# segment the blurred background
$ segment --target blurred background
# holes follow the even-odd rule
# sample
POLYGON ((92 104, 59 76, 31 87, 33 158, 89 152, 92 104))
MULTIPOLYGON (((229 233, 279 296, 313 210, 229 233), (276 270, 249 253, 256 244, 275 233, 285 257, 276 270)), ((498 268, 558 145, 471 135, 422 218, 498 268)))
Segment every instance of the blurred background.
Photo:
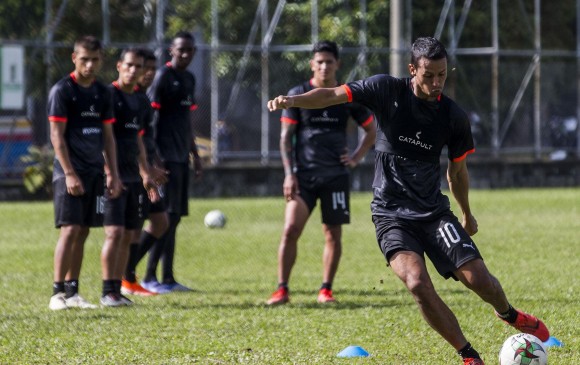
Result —
MULTIPOLYGON (((198 51, 190 67, 197 79, 196 97, 199 108, 193 114, 196 135, 205 161, 205 178, 192 184, 192 196, 255 196, 280 195, 283 178, 279 155, 280 113, 269 113, 266 108, 267 100, 310 78, 309 62, 313 42, 325 39, 336 41, 341 48, 340 81, 347 82, 380 73, 406 77, 410 43, 418 36, 435 36, 446 44, 449 54, 449 76, 445 92, 459 103, 470 116, 477 152, 468 158, 473 188, 532 186, 578 186, 580 182, 580 155, 578 118, 580 114, 580 0, 559 0, 557 6, 545 0, 464 0, 389 0, 94 0, 78 1, 56 0, 1 0, 0 10, 0 200, 50 199, 50 172, 52 157, 46 111, 47 92, 55 82, 74 69, 70 57, 74 40, 80 35, 91 34, 100 38, 106 46, 105 63, 99 78, 106 84, 116 78, 115 62, 121 49, 128 46, 144 46, 155 50, 161 64, 168 60, 167 46, 176 31, 187 30, 194 34, 198 51)), ((371 152, 352 176, 353 190, 371 190, 373 157, 371 152)), ((349 143, 354 147, 359 137, 357 127, 349 128, 349 143)))

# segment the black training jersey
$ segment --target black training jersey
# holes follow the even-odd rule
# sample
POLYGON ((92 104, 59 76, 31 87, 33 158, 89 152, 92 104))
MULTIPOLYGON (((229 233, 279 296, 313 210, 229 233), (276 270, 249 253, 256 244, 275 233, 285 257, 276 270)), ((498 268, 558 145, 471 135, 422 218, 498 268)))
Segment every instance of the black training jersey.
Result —
POLYGON ((194 97, 195 85, 195 77, 188 71, 180 71, 173 68, 169 62, 157 71, 148 93, 153 108, 159 111, 156 129, 156 140, 160 155, 164 161, 181 162, 188 162, 189 153, 192 149, 193 138, 191 128, 190 111, 197 108, 194 97))
POLYGON ((154 157, 157 153, 157 149, 155 139, 154 114, 152 106, 150 101, 146 93, 141 89, 138 86, 134 92, 140 97, 141 108, 143 109, 143 120, 144 124, 143 137, 143 141, 147 155, 148 162, 151 164, 153 161, 154 157))
MULTIPOLYGON (((291 108, 282 111, 281 123, 297 124, 295 144, 293 150, 295 160, 296 173, 309 174, 320 176, 328 176, 344 174, 349 170, 341 163, 340 158, 347 150, 347 141, 346 130, 348 121, 351 116, 361 127, 373 122, 373 115, 368 109, 357 103, 348 103, 328 107, 323 109, 313 109, 291 108)), ((290 90, 288 95, 295 95, 307 92, 315 88, 310 80, 290 90)))
MULTIPOLYGON (((67 123, 64 136, 72 166, 77 174, 103 173, 104 159, 102 154, 104 145, 102 129, 104 123, 114 123, 111 94, 104 84, 96 81, 86 88, 78 85, 73 72, 59 81, 51 88, 48 99, 48 120, 53 123, 67 123)), ((53 175, 53 180, 64 177, 64 172, 59 160, 55 156, 53 175)))
POLYGON ((142 105, 142 98, 135 92, 130 94, 122 91, 115 80, 109 87, 113 95, 114 109, 114 113, 116 121, 114 125, 114 132, 116 141, 118 166, 120 177, 122 181, 127 183, 140 181, 141 179, 139 171, 138 158, 140 152, 138 145, 138 135, 143 134, 144 112, 142 105))
POLYGON ((443 147, 447 146, 449 160, 460 161, 468 154, 474 152, 474 146, 467 114, 452 100, 444 95, 440 96, 436 102, 430 102, 417 98, 412 91, 411 78, 400 79, 385 75, 376 75, 369 78, 344 85, 349 101, 357 101, 368 107, 374 112, 377 119, 377 129, 374 188, 374 198, 371 207, 374 215, 392 216, 410 219, 431 219, 449 210, 449 200, 440 191, 440 157, 443 147))

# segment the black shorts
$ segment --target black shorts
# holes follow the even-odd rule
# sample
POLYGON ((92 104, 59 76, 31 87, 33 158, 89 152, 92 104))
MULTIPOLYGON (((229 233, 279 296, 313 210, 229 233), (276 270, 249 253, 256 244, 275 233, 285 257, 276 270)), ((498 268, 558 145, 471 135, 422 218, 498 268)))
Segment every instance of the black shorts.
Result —
POLYGON ((137 229, 141 228, 145 217, 145 210, 148 199, 146 192, 141 182, 131 182, 129 183, 124 183, 124 188, 121 194, 118 198, 114 199, 106 198, 104 206, 104 226, 122 226, 129 230, 137 229))
POLYGON ((449 213, 437 219, 430 221, 419 221, 380 216, 373 216, 379 246, 388 262, 396 251, 412 251, 422 256, 427 255, 430 259, 440 275, 447 279, 451 277, 457 280, 453 274, 462 265, 474 259, 483 258, 475 244, 454 215, 449 213))
POLYGON ((321 209, 322 223, 329 225, 338 225, 350 223, 350 209, 349 200, 350 180, 348 174, 326 177, 305 177, 298 174, 297 176, 299 187, 299 195, 305 202, 310 212, 315 208, 317 199, 320 199, 321 209))
POLYGON ((168 213, 180 216, 188 216, 188 202, 189 194, 188 196, 189 175, 190 171, 187 163, 167 162, 165 164, 165 168, 168 172, 169 170, 168 181, 163 187, 163 192, 164 196, 163 200, 168 213))
POLYGON ((100 227, 103 223, 104 201, 104 174, 79 175, 85 191, 82 196, 75 196, 71 195, 67 192, 66 181, 65 177, 59 178, 53 182, 53 198, 55 221, 56 228, 67 225, 78 225, 90 227, 100 227))

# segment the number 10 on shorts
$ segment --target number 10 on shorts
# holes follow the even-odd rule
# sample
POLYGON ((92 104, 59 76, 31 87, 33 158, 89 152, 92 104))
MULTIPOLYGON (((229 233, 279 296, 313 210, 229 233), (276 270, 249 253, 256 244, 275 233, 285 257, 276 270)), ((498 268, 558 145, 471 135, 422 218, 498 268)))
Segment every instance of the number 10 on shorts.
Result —
POLYGON ((447 246, 450 248, 451 246, 450 242, 454 244, 458 243, 461 239, 459 234, 453 224, 447 222, 444 226, 439 228, 439 232, 443 238, 447 246))

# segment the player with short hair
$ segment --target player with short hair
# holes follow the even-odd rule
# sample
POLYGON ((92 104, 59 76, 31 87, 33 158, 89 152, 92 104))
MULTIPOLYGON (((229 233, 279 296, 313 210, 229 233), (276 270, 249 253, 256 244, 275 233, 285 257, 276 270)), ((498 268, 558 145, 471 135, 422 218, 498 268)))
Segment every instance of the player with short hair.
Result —
POLYGON ((141 285, 147 290, 158 293, 165 293, 173 291, 190 291, 191 289, 179 283, 175 280, 173 267, 174 261, 176 238, 176 231, 182 217, 188 215, 189 189, 189 163, 191 154, 194 166, 194 173, 197 178, 201 177, 202 171, 201 159, 198 153, 192 126, 191 111, 198 109, 195 100, 195 77, 187 69, 193 58, 196 51, 193 34, 181 31, 174 36, 169 51, 172 59, 158 70, 148 93, 152 106, 156 112, 156 133, 155 138, 160 156, 168 173, 168 182, 163 187, 164 198, 169 216, 169 228, 162 238, 156 241, 150 251, 149 264, 141 285), (158 260, 162 259, 163 265, 161 282, 157 281, 156 272, 158 260))
MULTIPOLYGON (((325 241, 323 257, 323 279, 317 300, 321 303, 330 303, 335 302, 332 292, 332 285, 340 260, 342 249, 342 225, 350 222, 349 192, 350 188, 349 169, 355 167, 373 145, 376 131, 374 119, 369 110, 356 103, 350 103, 316 109, 289 108, 283 111, 281 119, 282 125, 280 148, 285 175, 283 191, 286 202, 285 223, 278 253, 278 288, 267 302, 268 305, 284 304, 289 301, 288 281, 297 256, 297 242, 318 200, 321 204, 322 224, 325 241), (354 119, 365 132, 354 152, 350 154, 347 148, 347 138, 346 129, 350 118, 354 119)), ((310 64, 314 77, 289 91, 289 95, 298 95, 320 87, 333 87, 338 85, 336 74, 339 68, 339 52, 336 43, 329 41, 319 41, 313 47, 310 64)))
MULTIPOLYGON (((136 268, 138 264, 157 240, 161 238, 168 228, 169 220, 166 207, 163 198, 146 206, 144 216, 150 221, 142 231, 137 229, 131 239, 131 244, 129 250, 129 257, 122 284, 122 294, 127 294, 147 296, 158 294, 147 290, 138 283, 136 275, 136 268)), ((144 58, 144 65, 142 74, 138 79, 135 93, 140 96, 143 109, 145 113, 145 125, 143 139, 152 175, 155 182, 160 186, 167 182, 167 171, 163 168, 163 164, 159 155, 154 137, 153 112, 150 101, 146 93, 147 89, 151 86, 156 72, 156 64, 157 58, 151 50, 142 47, 139 52, 144 58)), ((148 264, 152 267, 156 267, 157 261, 148 264)))
POLYGON ((465 365, 482 365, 483 361, 465 337, 454 314, 438 295, 427 271, 424 255, 429 257, 440 275, 460 281, 493 307, 496 315, 519 331, 532 334, 545 342, 549 337, 549 331, 540 320, 511 306, 498 280, 490 274, 475 244, 470 237, 479 229, 471 210, 468 197, 469 179, 466 162, 467 155, 475 151, 467 115, 453 100, 442 93, 447 76, 447 53, 445 47, 434 37, 420 37, 414 42, 411 49, 410 78, 397 78, 386 75, 378 75, 332 88, 319 88, 302 95, 280 96, 268 102, 270 111, 295 107, 313 109, 355 101, 367 106, 376 114, 378 126, 375 163, 374 194, 371 209, 379 246, 389 265, 406 286, 416 302, 422 315, 432 328, 457 350, 465 365), (449 200, 440 190, 440 156, 444 145, 448 148, 449 163, 447 173, 450 189, 462 212, 462 223, 451 213, 449 200))
POLYGON ((51 89, 48 100, 48 119, 50 123, 50 135, 55 154, 53 177, 54 197, 55 223, 60 232, 54 255, 54 274, 53 293, 49 305, 51 310, 62 310, 74 307, 81 308, 97 308, 79 295, 79 279, 84 250, 84 244, 88 236, 90 227, 102 226, 103 214, 104 183, 108 197, 117 197, 121 192, 122 187, 117 167, 116 147, 112 126, 115 121, 113 113, 111 94, 105 85, 95 79, 101 67, 103 55, 101 42, 93 36, 83 36, 75 41, 71 60, 75 66, 74 71, 56 83, 51 89), (110 168, 105 181, 103 174, 105 161, 110 168))
POLYGON ((128 48, 123 50, 117 63, 118 78, 108 86, 113 95, 114 112, 116 119, 114 127, 120 176, 124 186, 122 193, 119 197, 106 199, 104 217, 105 240, 101 255, 101 263, 103 278, 103 290, 101 300, 102 306, 116 307, 134 304, 121 293, 121 286, 122 276, 126 267, 132 237, 141 228, 144 217, 145 206, 148 198, 156 202, 159 198, 156 186, 150 174, 150 170, 142 136, 144 132, 145 116, 141 97, 135 91, 138 78, 143 71, 144 59, 136 48, 128 48))

